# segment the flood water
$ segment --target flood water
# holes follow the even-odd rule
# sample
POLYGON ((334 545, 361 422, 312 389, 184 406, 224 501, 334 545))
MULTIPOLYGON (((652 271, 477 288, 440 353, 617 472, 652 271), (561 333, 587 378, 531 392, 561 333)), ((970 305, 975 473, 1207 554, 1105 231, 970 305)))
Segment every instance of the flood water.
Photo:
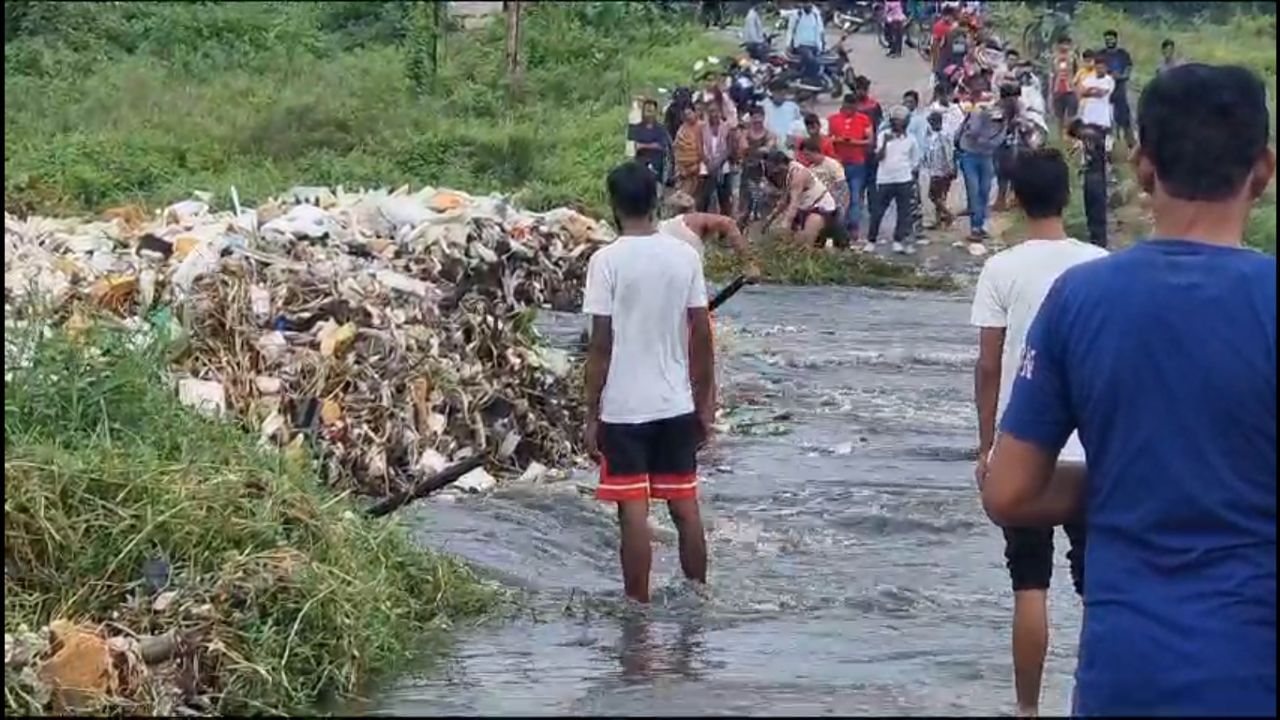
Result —
MULTIPOLYGON (((461 632, 448 656, 379 692, 371 713, 416 715, 992 714, 1013 710, 1009 631, 1012 603, 999 532, 983 515, 971 474, 975 438, 971 372, 977 334, 967 326, 968 304, 962 297, 838 289, 760 287, 742 291, 721 312, 716 331, 730 334, 722 381, 723 394, 751 404, 741 417, 764 419, 787 412, 788 419, 721 435, 704 458, 702 500, 711 560, 711 596, 703 599, 680 580, 674 533, 664 508, 655 507, 654 605, 642 612, 621 599, 616 522, 610 509, 590 497, 588 474, 564 482, 500 489, 491 496, 423 502, 414 519, 424 543, 465 557, 528 594, 529 609, 518 618, 461 632)), ((1059 546, 1050 603, 1051 635, 1041 711, 1046 714, 1067 713, 1080 615, 1059 546)))

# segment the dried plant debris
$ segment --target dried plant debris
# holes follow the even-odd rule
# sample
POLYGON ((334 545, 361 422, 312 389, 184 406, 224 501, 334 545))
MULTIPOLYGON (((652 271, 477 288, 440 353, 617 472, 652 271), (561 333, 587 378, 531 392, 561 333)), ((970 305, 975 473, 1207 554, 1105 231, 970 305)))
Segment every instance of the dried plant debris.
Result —
POLYGON ((342 188, 298 187, 252 211, 214 212, 205 197, 177 203, 152 216, 137 207, 114 208, 95 221, 5 215, 5 322, 22 322, 23 314, 39 307, 73 330, 103 315, 176 343, 175 392, 200 412, 234 415, 286 449, 315 439, 332 485, 366 494, 387 495, 462 458, 483 453, 492 472, 520 473, 532 464, 562 466, 575 456, 581 413, 575 374, 560 353, 539 344, 531 321, 537 308, 577 309, 589 255, 613 236, 607 227, 568 208, 529 214, 496 197, 476 197, 449 190, 346 192, 342 188))

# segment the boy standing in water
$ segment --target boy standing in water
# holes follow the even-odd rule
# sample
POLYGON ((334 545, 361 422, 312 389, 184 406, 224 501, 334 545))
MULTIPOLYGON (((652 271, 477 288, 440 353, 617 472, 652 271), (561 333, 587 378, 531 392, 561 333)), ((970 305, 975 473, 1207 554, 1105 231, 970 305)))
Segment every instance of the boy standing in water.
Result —
POLYGON ((1242 246, 1250 214, 1275 176, 1267 92, 1262 80, 1244 68, 1191 64, 1162 73, 1146 86, 1139 105, 1135 176, 1153 204, 1153 237, 1114 255, 1070 268, 1051 287, 1030 330, 982 494, 987 513, 1004 527, 1043 526, 1085 519, 1089 548, 1073 715, 1112 717, 1276 716, 1276 447, 1276 259, 1242 246), (1076 429, 1088 456, 1088 482, 1054 473, 1055 458, 1076 429))
POLYGON ((624 586, 628 597, 646 604, 650 598, 651 541, 648 520, 649 498, 666 501, 679 534, 680 563, 687 579, 706 583, 706 548, 697 499, 696 451, 709 435, 714 409, 714 359, 702 266, 698 252, 683 241, 656 231, 653 218, 658 190, 653 175, 639 163, 629 162, 612 170, 606 185, 620 235, 616 241, 596 252, 589 261, 583 311, 591 317, 591 334, 586 369, 586 449, 600 461, 601 477, 597 497, 618 504, 624 586))
MULTIPOLYGON (((1011 170, 1010 179, 1015 200, 1026 216, 1028 239, 991 257, 981 271, 975 294, 971 323, 979 328, 979 356, 975 372, 975 392, 979 422, 978 481, 981 486, 986 477, 989 457, 995 442, 997 418, 1008 404, 1029 327, 1052 283, 1069 267, 1107 255, 1105 250, 1067 236, 1062 217, 1070 196, 1070 172, 1059 150, 1044 149, 1021 154, 1011 170)), ((1038 711, 1042 673, 1048 642, 1047 595, 1053 568, 1053 526, 1004 528, 1005 556, 1015 598, 1012 639, 1016 697, 1020 716, 1034 716, 1038 711)), ((1066 524, 1072 577, 1077 593, 1082 591, 1084 531, 1080 524, 1066 524)), ((1085 454, 1073 434, 1057 459, 1060 473, 1084 474, 1085 454)))

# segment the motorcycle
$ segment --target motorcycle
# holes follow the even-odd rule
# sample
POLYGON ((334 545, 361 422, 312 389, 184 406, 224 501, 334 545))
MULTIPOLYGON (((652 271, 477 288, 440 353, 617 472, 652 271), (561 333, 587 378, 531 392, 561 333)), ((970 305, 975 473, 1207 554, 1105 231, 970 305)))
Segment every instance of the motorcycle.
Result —
POLYGON ((845 3, 847 10, 837 9, 832 12, 830 23, 844 33, 848 34, 875 27, 878 14, 878 2, 859 1, 857 2, 845 3))

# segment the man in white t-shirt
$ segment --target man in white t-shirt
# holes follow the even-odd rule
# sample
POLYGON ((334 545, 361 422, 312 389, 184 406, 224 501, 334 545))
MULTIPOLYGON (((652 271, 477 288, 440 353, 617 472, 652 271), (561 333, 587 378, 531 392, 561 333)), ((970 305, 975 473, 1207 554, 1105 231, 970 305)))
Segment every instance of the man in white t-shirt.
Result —
POLYGON ((1110 129, 1113 122, 1113 111, 1111 96, 1115 89, 1115 82, 1109 72, 1105 57, 1099 53, 1094 60, 1094 74, 1084 77, 1081 81, 1078 91, 1080 95, 1079 116, 1084 123, 1110 129))
MULTIPOLYGON (((1029 239, 988 259, 979 277, 970 322, 980 329, 980 350, 975 375, 975 390, 979 421, 978 484, 983 484, 995 441, 998 418, 1006 406, 1019 369, 1028 330, 1053 282, 1068 268, 1106 255, 1106 250, 1066 236, 1062 215, 1070 196, 1070 172, 1059 150, 1041 149, 1021 154, 1011 171, 1012 191, 1026 218, 1029 239)), ((1013 656, 1019 715, 1036 715, 1048 635, 1046 598, 1053 567, 1053 527, 1045 528, 1004 528, 1005 554, 1014 592, 1013 656)), ((1077 593, 1083 590, 1084 532, 1082 523, 1065 527, 1071 546, 1068 556, 1077 593)), ((1059 457, 1058 473, 1084 474, 1085 454, 1078 438, 1072 435, 1059 457)))
POLYGON ((893 252, 912 254, 915 248, 904 244, 912 228, 912 216, 915 210, 917 179, 916 171, 920 164, 923 152, 914 135, 907 130, 911 112, 904 106, 897 106, 891 110, 888 120, 888 128, 880 132, 876 145, 878 164, 875 195, 872 207, 869 228, 864 251, 874 253, 882 220, 890 204, 896 205, 896 222, 893 235, 893 252))
POLYGON ((591 333, 586 370, 586 449, 600 464, 599 499, 618 503, 624 588, 628 598, 648 603, 651 545, 648 521, 649 498, 666 501, 679 534, 679 553, 684 576, 698 583, 706 583, 706 548, 697 499, 696 451, 709 434, 714 412, 714 359, 702 263, 697 251, 684 241, 655 231, 653 216, 657 199, 656 178, 641 165, 632 161, 615 168, 608 176, 607 187, 620 237, 594 254, 589 262, 583 311, 591 317, 591 333))

